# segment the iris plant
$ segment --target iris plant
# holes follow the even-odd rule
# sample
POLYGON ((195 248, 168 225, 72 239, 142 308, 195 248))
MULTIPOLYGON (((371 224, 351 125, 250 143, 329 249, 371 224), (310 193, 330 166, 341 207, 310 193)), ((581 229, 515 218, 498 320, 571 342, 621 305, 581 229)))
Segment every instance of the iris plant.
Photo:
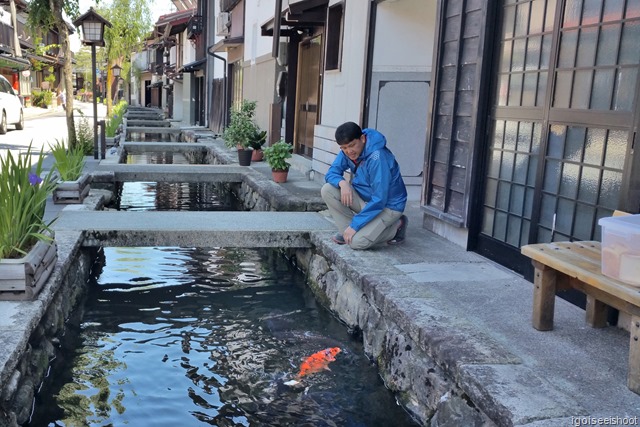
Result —
POLYGON ((47 223, 43 220, 46 201, 56 185, 50 171, 45 177, 41 179, 44 154, 41 150, 34 165, 29 164, 34 153, 30 144, 26 152, 15 157, 8 150, 5 157, 0 156, 0 258, 19 258, 27 254, 38 240, 52 241, 50 226, 52 222, 47 223))
POLYGON ((50 146, 51 151, 54 158, 55 159, 54 168, 58 173, 62 181, 74 181, 79 179, 83 170, 85 161, 84 156, 84 150, 82 146, 78 145, 73 148, 66 148, 64 141, 56 140, 55 144, 50 146))

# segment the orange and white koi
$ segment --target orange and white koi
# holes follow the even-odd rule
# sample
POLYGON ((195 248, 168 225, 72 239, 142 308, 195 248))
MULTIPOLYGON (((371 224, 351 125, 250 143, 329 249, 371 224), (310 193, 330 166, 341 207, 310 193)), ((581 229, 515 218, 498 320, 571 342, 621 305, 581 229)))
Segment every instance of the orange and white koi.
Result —
POLYGON ((332 348, 327 348, 313 354, 305 359, 301 365, 300 370, 296 378, 283 383, 283 384, 292 387, 300 386, 302 377, 325 370, 330 370, 328 366, 329 363, 336 360, 335 356, 342 351, 337 346, 332 348))
POLYGON ((335 356, 342 351, 337 346, 332 348, 327 348, 318 352, 317 352, 305 359, 301 365, 298 375, 298 379, 310 374, 316 373, 325 370, 329 370, 329 363, 336 360, 335 356))

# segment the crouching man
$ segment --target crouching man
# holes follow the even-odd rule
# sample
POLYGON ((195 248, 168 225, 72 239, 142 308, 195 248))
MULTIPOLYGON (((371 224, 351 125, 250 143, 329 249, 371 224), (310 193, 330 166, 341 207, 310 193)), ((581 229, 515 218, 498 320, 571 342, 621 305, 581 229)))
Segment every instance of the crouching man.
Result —
POLYGON ((386 138, 379 132, 372 129, 362 129, 356 123, 348 122, 341 125, 336 129, 335 138, 341 149, 325 177, 326 183, 322 188, 321 195, 340 232, 331 238, 337 244, 347 244, 354 249, 366 249, 379 243, 399 244, 404 242, 408 223, 407 217, 403 214, 407 199, 407 191, 400 172, 399 166, 393 154, 386 146, 386 138), (350 171, 350 183, 344 177, 345 171, 350 171))

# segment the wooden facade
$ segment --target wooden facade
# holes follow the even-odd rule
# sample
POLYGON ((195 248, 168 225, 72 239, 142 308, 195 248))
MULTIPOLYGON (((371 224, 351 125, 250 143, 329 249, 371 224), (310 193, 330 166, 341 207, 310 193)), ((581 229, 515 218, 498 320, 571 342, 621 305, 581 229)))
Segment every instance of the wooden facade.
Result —
POLYGON ((527 276, 532 273, 529 262, 520 255, 519 248, 527 244, 600 239, 598 220, 618 209, 640 213, 640 155, 635 146, 640 120, 640 44, 640 2, 628 0, 619 2, 570 0, 455 0, 439 2, 434 85, 432 94, 423 197, 426 227, 437 232, 462 235, 461 244, 527 276))
POLYGON ((454 0, 438 3, 439 25, 436 42, 435 74, 430 122, 430 133, 427 148, 426 183, 423 201, 427 215, 435 217, 458 227, 469 227, 470 201, 472 194, 472 181, 480 129, 478 109, 482 106, 481 97, 485 92, 486 76, 482 74, 483 67, 488 59, 486 41, 487 4, 480 0, 454 0))

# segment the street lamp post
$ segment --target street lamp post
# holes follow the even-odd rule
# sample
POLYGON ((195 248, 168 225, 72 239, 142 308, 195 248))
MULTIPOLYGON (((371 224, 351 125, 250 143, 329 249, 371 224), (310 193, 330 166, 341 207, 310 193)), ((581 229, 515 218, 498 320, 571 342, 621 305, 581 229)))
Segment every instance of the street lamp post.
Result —
POLYGON ((77 27, 81 27, 82 37, 82 43, 91 46, 92 64, 93 96, 94 136, 94 158, 98 160, 99 156, 98 140, 97 105, 96 90, 97 92, 96 77, 96 46, 104 46, 104 26, 112 27, 112 24, 95 12, 92 6, 89 11, 79 17, 72 23, 77 27))

